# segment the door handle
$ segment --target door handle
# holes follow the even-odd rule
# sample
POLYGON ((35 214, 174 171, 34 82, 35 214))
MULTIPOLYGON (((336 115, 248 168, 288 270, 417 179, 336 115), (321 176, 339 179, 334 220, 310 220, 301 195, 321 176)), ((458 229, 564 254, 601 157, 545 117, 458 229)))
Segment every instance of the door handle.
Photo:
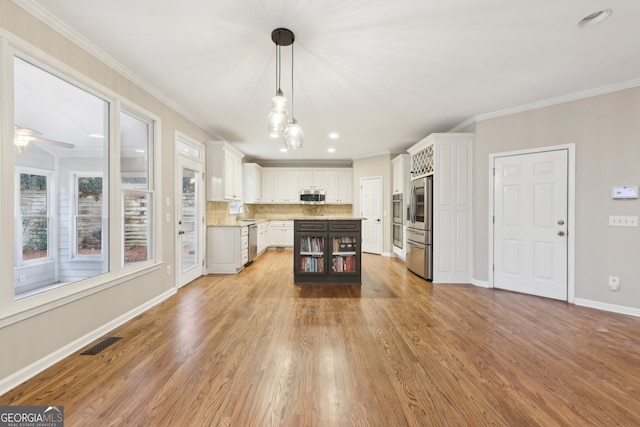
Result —
POLYGON ((558 234, 560 236, 564 236, 565 234, 565 232, 563 231, 559 231, 558 234))
POLYGON ((558 220, 557 223, 559 225, 564 225, 565 222, 562 220, 558 220))
POLYGON ((179 235, 181 235, 185 234, 185 232, 181 230, 181 231, 178 232, 179 235))

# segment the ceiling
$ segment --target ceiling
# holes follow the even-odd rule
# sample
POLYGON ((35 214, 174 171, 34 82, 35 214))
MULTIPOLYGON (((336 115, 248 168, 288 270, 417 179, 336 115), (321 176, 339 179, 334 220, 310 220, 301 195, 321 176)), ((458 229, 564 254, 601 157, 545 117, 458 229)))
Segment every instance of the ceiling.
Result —
MULTIPOLYGON (((14 0, 26 8, 42 8, 92 44, 158 92, 215 138, 230 142, 250 158, 276 161, 357 159, 384 153, 401 152, 432 132, 446 132, 475 116, 506 110, 640 79, 639 4, 638 0, 502 0, 395 0, 132 0, 87 1, 83 0, 14 0), (303 149, 281 153, 282 140, 268 137, 267 118, 275 88, 275 46, 271 39, 272 29, 285 27, 295 32, 295 116, 306 134, 303 149), (614 9, 609 19, 599 25, 580 29, 576 24, 582 17, 606 8, 614 9), (339 132, 338 140, 329 139, 329 132, 339 132), (329 147, 337 149, 333 154, 326 152, 329 147)), ((290 98, 290 48, 282 48, 283 67, 282 90, 290 98)))

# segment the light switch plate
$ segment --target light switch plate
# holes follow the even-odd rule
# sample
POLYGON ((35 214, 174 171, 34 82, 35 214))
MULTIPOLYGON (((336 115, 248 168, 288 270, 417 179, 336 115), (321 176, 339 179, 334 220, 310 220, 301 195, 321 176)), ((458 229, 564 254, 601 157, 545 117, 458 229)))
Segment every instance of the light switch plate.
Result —
POLYGON ((630 227, 638 227, 638 216, 624 216, 610 215, 609 218, 609 226, 630 227))

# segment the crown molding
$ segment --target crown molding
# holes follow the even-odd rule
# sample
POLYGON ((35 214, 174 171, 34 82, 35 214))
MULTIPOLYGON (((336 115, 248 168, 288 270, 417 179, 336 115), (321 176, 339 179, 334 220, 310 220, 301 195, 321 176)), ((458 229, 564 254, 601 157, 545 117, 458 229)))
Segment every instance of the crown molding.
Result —
POLYGON ((209 129, 207 124, 203 122, 182 106, 147 82, 121 63, 80 34, 39 4, 31 0, 11 0, 30 14, 87 52, 148 93, 173 110, 198 126, 215 138, 219 139, 217 134, 209 129))
POLYGON ((534 110, 551 106, 575 101, 605 94, 633 88, 640 86, 640 78, 627 81, 566 95, 521 106, 473 116, 448 131, 451 132, 457 132, 464 128, 477 122, 518 113, 534 110))

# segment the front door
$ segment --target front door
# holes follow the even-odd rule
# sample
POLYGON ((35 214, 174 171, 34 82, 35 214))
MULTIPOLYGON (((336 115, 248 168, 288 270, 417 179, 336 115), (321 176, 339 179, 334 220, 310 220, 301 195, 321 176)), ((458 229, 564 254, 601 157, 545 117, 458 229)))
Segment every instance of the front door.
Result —
POLYGON ((381 254, 383 249, 382 232, 382 199, 381 195, 382 189, 382 177, 375 177, 373 178, 362 178, 360 181, 360 196, 361 216, 365 218, 362 223, 362 251, 377 254, 381 254))
POLYGON ((494 158, 494 267, 494 287, 513 291, 562 300, 568 300, 568 242, 567 237, 568 223, 568 150, 560 149, 533 153, 510 155, 494 158))
POLYGON ((178 247, 178 286, 182 287, 196 278, 201 276, 203 272, 203 231, 204 227, 203 214, 203 180, 202 165, 197 162, 178 155, 179 197, 177 209, 178 247))

